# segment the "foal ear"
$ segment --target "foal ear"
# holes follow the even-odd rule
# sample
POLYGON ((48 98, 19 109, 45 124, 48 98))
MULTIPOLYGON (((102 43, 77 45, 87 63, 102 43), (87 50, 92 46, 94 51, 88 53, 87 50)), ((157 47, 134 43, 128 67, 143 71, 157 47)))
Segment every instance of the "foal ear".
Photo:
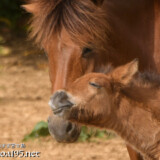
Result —
POLYGON ((129 63, 128 63, 125 65, 119 67, 114 70, 113 71, 111 74, 114 80, 122 84, 124 84, 124 85, 129 83, 135 74, 136 73, 138 72, 138 59, 136 59, 134 60, 129 63))
POLYGON ((91 0, 95 5, 100 6, 102 5, 104 0, 91 0))

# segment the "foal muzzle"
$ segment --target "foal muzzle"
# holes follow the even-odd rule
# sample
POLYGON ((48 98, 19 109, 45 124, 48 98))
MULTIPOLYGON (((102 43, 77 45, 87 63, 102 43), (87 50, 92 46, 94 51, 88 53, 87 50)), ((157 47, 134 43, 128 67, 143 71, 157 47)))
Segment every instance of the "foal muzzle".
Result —
POLYGON ((74 104, 73 103, 69 101, 69 98, 66 92, 62 90, 60 91, 58 91, 50 98, 49 105, 53 111, 55 115, 56 113, 57 115, 61 113, 61 112, 65 110, 69 110, 74 104))

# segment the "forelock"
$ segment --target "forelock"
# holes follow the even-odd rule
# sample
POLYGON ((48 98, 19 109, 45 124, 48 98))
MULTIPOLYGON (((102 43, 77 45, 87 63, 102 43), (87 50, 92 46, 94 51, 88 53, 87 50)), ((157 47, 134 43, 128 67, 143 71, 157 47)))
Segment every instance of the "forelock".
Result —
POLYGON ((38 11, 33 14, 33 17, 31 23, 31 37, 35 39, 37 43, 41 43, 40 44, 48 42, 52 36, 56 34, 60 34, 63 27, 65 28, 65 29, 70 35, 73 41, 83 46, 85 45, 92 44, 97 44, 98 47, 104 47, 109 33, 109 26, 107 22, 107 18, 106 13, 102 8, 98 7, 91 2, 92 1, 80 0, 31 0, 30 3, 36 5, 37 10, 38 11))

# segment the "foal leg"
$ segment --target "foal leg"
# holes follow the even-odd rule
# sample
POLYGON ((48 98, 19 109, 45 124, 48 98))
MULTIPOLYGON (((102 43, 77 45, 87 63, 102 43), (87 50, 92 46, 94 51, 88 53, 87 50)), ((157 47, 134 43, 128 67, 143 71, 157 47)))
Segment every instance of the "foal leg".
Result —
POLYGON ((139 154, 141 153, 139 153, 133 149, 129 146, 127 144, 127 149, 131 160, 144 160, 142 156, 139 154))

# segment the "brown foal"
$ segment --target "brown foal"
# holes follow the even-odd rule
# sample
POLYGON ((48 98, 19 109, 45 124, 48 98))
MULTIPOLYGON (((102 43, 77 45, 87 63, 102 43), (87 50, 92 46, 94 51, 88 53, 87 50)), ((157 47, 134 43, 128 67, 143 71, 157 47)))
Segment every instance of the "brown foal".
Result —
POLYGON ((158 160, 160 157, 160 119, 158 116, 160 112, 160 76, 154 74, 146 73, 138 73, 138 62, 139 61, 135 60, 127 64, 119 67, 110 71, 106 74, 98 73, 90 73, 85 75, 78 79, 68 88, 64 90, 60 90, 56 92, 53 96, 51 100, 51 106, 54 112, 54 113, 67 119, 68 120, 82 124, 94 126, 102 128, 110 129, 114 131, 119 135, 129 144, 138 151, 148 160, 158 160))

